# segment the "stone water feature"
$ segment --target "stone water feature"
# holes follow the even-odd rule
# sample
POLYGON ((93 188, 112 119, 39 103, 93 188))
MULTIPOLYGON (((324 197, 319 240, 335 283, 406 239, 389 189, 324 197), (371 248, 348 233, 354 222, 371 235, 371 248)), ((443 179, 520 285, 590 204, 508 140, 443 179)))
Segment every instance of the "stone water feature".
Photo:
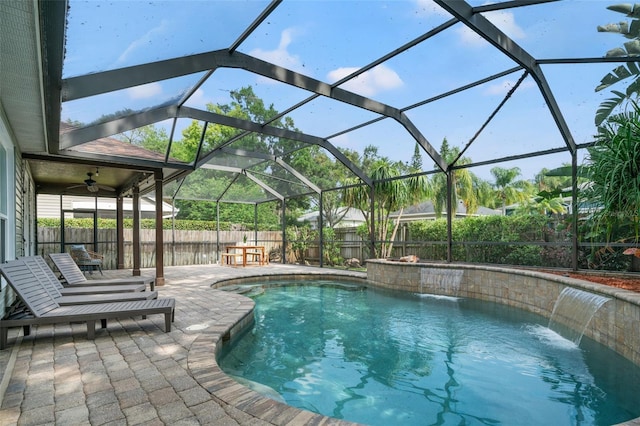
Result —
POLYGON ((420 271, 420 293, 426 293, 425 289, 434 289, 440 294, 451 296, 457 296, 460 289, 460 285, 463 278, 463 271, 459 270, 436 268, 422 268, 420 271))
POLYGON ((503 304, 541 315, 550 320, 556 307, 553 327, 565 327, 580 336, 584 335, 608 347, 640 366, 640 293, 630 291, 566 277, 529 270, 522 270, 480 265, 394 262, 381 259, 367 260, 367 280, 370 286, 416 293, 424 293, 480 299, 503 304), (587 303, 592 306, 591 312, 560 314, 556 305, 562 295, 562 304, 577 305, 579 298, 592 299, 587 303))

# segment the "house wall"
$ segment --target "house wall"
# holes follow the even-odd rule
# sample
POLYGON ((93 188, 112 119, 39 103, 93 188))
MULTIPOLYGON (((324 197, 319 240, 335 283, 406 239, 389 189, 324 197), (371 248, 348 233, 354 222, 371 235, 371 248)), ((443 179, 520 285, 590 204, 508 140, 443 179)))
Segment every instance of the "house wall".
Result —
POLYGON ((24 234, 25 211, 27 210, 27 203, 24 196, 24 166, 20 158, 19 150, 14 150, 14 180, 16 189, 15 194, 15 251, 16 257, 25 255, 24 234))
MULTIPOLYGON (((15 207, 16 203, 15 191, 15 157, 16 157, 14 145, 1 102, 0 103, 0 263, 15 257, 16 253, 16 240, 15 236, 16 228, 16 211, 15 207)), ((10 305, 15 297, 5 281, 0 276, 0 316, 3 316, 6 311, 6 307, 10 305)))
MULTIPOLYGON (((22 160, 20 151, 16 143, 0 101, 0 263, 22 256, 35 254, 36 229, 35 222, 35 187, 31 173, 26 162, 22 160)), ((15 295, 8 285, 0 277, 0 317, 2 317, 15 299, 15 295)))
MULTIPOLYGON (((62 201, 60 195, 41 194, 37 196, 37 218, 60 218, 61 204, 63 210, 73 210, 75 204, 82 203, 83 208, 95 210, 95 197, 91 196, 75 196, 67 195, 62 197, 62 201)), ((102 206, 108 205, 108 208, 98 208, 98 217, 105 218, 115 219, 116 215, 116 198, 98 198, 102 206)), ((149 201, 144 197, 140 197, 140 204, 141 218, 146 219, 146 218, 155 219, 155 204, 149 201)), ((132 200, 124 199, 124 218, 132 217, 132 200)), ((170 216, 173 212, 171 207, 168 203, 163 203, 163 216, 170 216)))

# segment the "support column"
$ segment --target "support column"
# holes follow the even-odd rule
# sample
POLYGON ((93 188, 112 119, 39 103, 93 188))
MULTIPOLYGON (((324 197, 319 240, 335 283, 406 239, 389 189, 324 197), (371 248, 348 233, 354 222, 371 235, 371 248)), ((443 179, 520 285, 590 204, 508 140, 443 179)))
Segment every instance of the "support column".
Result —
POLYGON ((155 186, 156 224, 155 228, 156 244, 156 275, 155 282, 156 286, 162 286, 165 284, 164 273, 164 251, 163 228, 163 210, 162 206, 163 202, 163 181, 162 170, 154 172, 155 186))
POLYGON ((124 269, 124 214, 123 197, 119 195, 116 200, 116 240, 117 250, 116 257, 117 269, 124 269))
POLYGON ((222 264, 221 260, 220 249, 221 251, 220 238, 220 215, 219 211, 220 207, 219 203, 220 204, 219 200, 216 200, 216 252, 217 254, 216 263, 221 264, 222 264))
POLYGON ((369 233, 370 239, 370 252, 369 256, 374 259, 377 257, 376 246, 376 235, 375 198, 375 187, 376 183, 374 182, 369 189, 370 191, 370 220, 371 220, 369 233))
POLYGON ((139 186, 136 184, 133 189, 133 201, 132 205, 133 213, 133 276, 141 276, 140 265, 141 263, 140 246, 140 193, 139 186))
POLYGON ((577 151, 573 151, 572 154, 572 213, 571 211, 572 219, 572 264, 571 266, 572 270, 577 271, 578 267, 578 255, 579 251, 578 232, 578 200, 577 196, 578 190, 578 182, 577 171, 578 167, 577 158, 577 151))
POLYGON ((319 197, 319 217, 318 221, 319 233, 319 266, 322 268, 324 265, 323 259, 324 249, 324 237, 323 233, 324 228, 323 213, 323 193, 321 190, 319 197))
POLYGON ((282 210, 281 222, 282 242, 282 263, 285 264, 287 263, 286 256, 287 239, 286 236, 286 221, 285 212, 286 204, 286 200, 284 197, 281 202, 282 210))
POLYGON ((446 173, 447 195, 446 206, 447 212, 447 262, 451 263, 453 260, 453 250, 452 223, 454 218, 453 209, 453 192, 455 189, 453 186, 453 170, 449 169, 444 173, 446 173))

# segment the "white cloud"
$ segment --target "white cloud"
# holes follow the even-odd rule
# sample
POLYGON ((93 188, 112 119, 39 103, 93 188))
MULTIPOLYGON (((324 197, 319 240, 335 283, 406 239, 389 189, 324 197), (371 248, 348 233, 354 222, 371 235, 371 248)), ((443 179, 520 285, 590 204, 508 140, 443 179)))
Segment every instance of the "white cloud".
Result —
POLYGON ((162 93, 162 88, 160 84, 156 82, 138 86, 127 89, 127 93, 131 99, 145 99, 153 97, 158 95, 162 93))
POLYGON ((162 20, 160 24, 153 28, 136 40, 132 42, 118 58, 117 60, 117 64, 126 62, 128 57, 136 52, 138 49, 142 48, 147 49, 154 41, 158 39, 159 35, 163 33, 167 30, 168 26, 168 22, 166 20, 162 20))
POLYGON ((277 48, 273 50, 253 49, 249 54, 262 60, 270 62, 291 70, 299 72, 302 72, 303 67, 298 56, 292 54, 287 50, 293 39, 293 38, 297 31, 291 27, 282 31, 279 44, 277 48))
MULTIPOLYGON (((505 11, 494 11, 483 14, 487 19, 508 36, 515 40, 521 39, 525 38, 526 35, 524 31, 515 21, 513 13, 505 11)), ((485 40, 466 26, 461 26, 458 23, 459 26, 456 30, 461 39, 464 44, 475 46, 480 46, 486 44, 485 40)))
POLYGON ((204 92, 202 88, 198 88, 189 98, 185 104, 190 107, 202 109, 206 109, 206 105, 209 101, 207 100, 204 92))
MULTIPOLYGON (((492 84, 488 86, 484 92, 487 95, 493 96, 494 95, 500 95, 505 96, 515 85, 517 81, 509 80, 504 80, 504 81, 492 84)), ((534 87, 534 83, 530 80, 525 80, 519 85, 518 91, 523 90, 529 89, 534 87)))
MULTIPOLYGON (((368 97, 380 92, 401 87, 404 83, 396 72, 384 65, 380 65, 362 74, 350 81, 340 86, 342 88, 368 97)), ((335 82, 358 70, 358 68, 352 67, 344 67, 329 72, 327 77, 330 82, 335 82)))

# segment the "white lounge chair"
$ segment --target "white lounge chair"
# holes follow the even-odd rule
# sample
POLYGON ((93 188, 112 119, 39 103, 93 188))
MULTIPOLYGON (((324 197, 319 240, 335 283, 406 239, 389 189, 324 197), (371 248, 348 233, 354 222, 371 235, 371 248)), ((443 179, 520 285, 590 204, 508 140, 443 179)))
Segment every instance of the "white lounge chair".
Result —
MULTIPOLYGON (((158 299, 158 291, 145 291, 140 285, 136 284, 129 286, 129 288, 135 288, 139 291, 126 291, 112 292, 110 291, 122 287, 117 285, 114 289, 108 286, 82 287, 80 290, 87 292, 79 295, 75 294, 70 295, 68 291, 63 286, 45 261, 41 256, 20 257, 34 274, 52 297, 62 306, 66 305, 79 304, 105 303, 127 301, 158 299), (106 287, 110 292, 102 292, 106 287)), ((76 289, 71 288, 71 293, 76 289)))
POLYGON ((152 292, 155 288, 155 280, 152 278, 140 277, 136 277, 117 279, 95 279, 87 280, 83 273, 73 259, 68 253, 50 253, 49 257, 52 261, 68 285, 68 287, 72 286, 93 285, 110 285, 133 284, 148 284, 152 292))

